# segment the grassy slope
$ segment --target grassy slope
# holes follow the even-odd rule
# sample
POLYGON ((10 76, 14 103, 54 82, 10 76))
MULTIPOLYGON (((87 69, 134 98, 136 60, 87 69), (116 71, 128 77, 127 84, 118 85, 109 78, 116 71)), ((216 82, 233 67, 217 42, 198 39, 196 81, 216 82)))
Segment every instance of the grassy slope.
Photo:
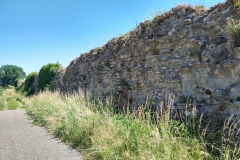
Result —
POLYGON ((162 115, 162 119, 155 123, 154 124, 148 111, 144 113, 140 111, 137 115, 128 113, 122 114, 115 114, 111 110, 111 105, 98 102, 93 102, 84 98, 83 94, 69 95, 63 96, 57 92, 45 92, 32 97, 29 102, 26 108, 28 113, 32 118, 36 124, 46 127, 49 131, 62 139, 62 140, 83 152, 85 159, 127 159, 154 159, 168 160, 205 159, 239 159, 239 153, 238 148, 234 143, 230 146, 228 139, 227 134, 224 134, 224 128, 222 131, 221 137, 211 137, 215 140, 209 145, 207 141, 207 136, 201 132, 191 134, 188 129, 184 125, 177 121, 169 121, 168 114, 162 115))

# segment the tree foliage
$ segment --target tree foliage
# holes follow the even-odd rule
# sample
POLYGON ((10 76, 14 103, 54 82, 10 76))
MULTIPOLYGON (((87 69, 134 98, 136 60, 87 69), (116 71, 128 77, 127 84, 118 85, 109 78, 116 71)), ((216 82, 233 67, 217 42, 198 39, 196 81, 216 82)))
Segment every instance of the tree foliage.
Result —
POLYGON ((17 86, 21 85, 21 81, 24 81, 20 78, 16 78, 18 79, 15 79, 14 84, 15 87, 19 87, 17 86))
POLYGON ((25 81, 24 86, 24 93, 25 91, 28 96, 35 94, 34 93, 34 84, 33 86, 35 78, 35 77, 37 74, 37 72, 33 72, 29 74, 28 75, 25 81))
POLYGON ((26 78, 26 74, 21 67, 16 66, 12 65, 5 65, 0 68, 0 86, 6 87, 6 86, 10 85, 14 86, 16 84, 14 84, 16 79, 18 78, 22 78, 22 79, 26 78))
POLYGON ((60 63, 50 63, 46 65, 45 65, 41 68, 39 72, 39 76, 38 89, 42 91, 43 91, 45 87, 49 87, 50 82, 53 76, 54 78, 56 71, 62 67, 60 63))

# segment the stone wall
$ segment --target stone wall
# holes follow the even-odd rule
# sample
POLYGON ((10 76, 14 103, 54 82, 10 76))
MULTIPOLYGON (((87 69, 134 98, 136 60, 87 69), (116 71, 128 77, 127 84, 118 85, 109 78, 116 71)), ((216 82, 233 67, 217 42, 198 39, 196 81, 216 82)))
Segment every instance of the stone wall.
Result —
POLYGON ((226 32, 228 21, 240 19, 240 10, 229 2, 225 2, 217 5, 205 11, 200 7, 194 7, 187 5, 180 5, 163 14, 156 17, 151 21, 146 21, 140 24, 131 32, 117 38, 114 38, 102 47, 94 49, 87 53, 81 55, 70 63, 66 69, 58 71, 52 82, 51 86, 62 91, 72 92, 81 89, 95 97, 106 100, 113 96, 122 103, 127 103, 134 107, 136 107, 148 97, 154 107, 159 106, 166 93, 174 93, 172 97, 175 99, 175 106, 181 107, 181 104, 185 104, 188 97, 195 99, 198 110, 206 113, 215 111, 238 114, 240 95, 240 48, 237 42, 232 39, 226 32))

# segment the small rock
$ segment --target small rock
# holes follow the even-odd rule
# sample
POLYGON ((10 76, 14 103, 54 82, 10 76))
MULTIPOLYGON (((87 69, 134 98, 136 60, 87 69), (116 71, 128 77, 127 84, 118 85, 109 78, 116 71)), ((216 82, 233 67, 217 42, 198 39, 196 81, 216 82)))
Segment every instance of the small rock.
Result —
POLYGON ((192 24, 192 20, 190 19, 185 19, 184 23, 186 24, 184 25, 188 25, 192 24))
POLYGON ((235 90, 234 86, 233 88, 230 89, 231 92, 234 92, 235 90))
POLYGON ((195 10, 195 7, 191 6, 188 6, 187 9, 187 11, 192 12, 196 11, 195 10))
POLYGON ((200 76, 199 72, 196 72, 196 78, 199 78, 200 76))
POLYGON ((168 30, 161 30, 157 32, 157 36, 159 37, 164 36, 168 34, 168 30))

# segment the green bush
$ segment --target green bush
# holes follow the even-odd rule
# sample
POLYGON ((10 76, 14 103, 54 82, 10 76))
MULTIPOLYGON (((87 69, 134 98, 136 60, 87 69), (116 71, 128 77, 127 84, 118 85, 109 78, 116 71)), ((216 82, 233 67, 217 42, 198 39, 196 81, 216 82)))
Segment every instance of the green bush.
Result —
POLYGON ((51 80, 55 75, 56 71, 61 68, 61 64, 57 63, 56 64, 52 63, 48 63, 50 64, 45 65, 40 69, 39 76, 39 80, 38 89, 42 91, 44 90, 44 88, 48 86, 51 80))
POLYGON ((35 77, 37 74, 37 72, 33 72, 29 74, 26 79, 24 85, 24 90, 27 94, 29 96, 34 94, 34 88, 33 84, 35 79, 35 77))
POLYGON ((14 89, 14 86, 10 85, 9 86, 8 84, 7 89, 14 89))
POLYGON ((236 2, 238 3, 235 3, 235 7, 240 7, 240 2, 236 2))
POLYGON ((15 78, 14 85, 16 87, 17 87, 21 85, 20 82, 23 80, 21 78, 17 78, 16 80, 15 78))

